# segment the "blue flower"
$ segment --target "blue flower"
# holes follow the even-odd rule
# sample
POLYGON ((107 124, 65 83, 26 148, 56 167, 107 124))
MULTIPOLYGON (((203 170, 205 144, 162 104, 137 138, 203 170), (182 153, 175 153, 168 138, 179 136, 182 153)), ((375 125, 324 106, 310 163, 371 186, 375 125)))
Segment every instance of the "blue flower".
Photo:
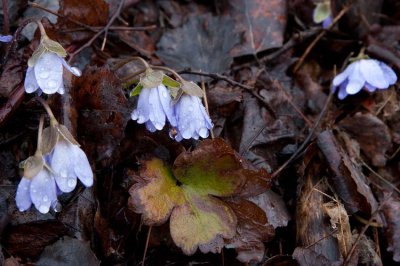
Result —
POLYGON ((0 42, 2 42, 7 43, 12 41, 13 37, 12 35, 0 35, 0 42))
POLYGON ((176 117, 177 123, 176 129, 176 134, 169 134, 176 139, 174 140, 180 141, 183 139, 191 139, 189 138, 199 139, 199 137, 206 138, 209 136, 209 130, 212 130, 213 124, 202 103, 199 97, 187 94, 183 94, 178 101, 174 106, 174 113, 176 117))
POLYGON ((322 24, 322 28, 326 29, 330 27, 333 21, 333 19, 331 15, 329 16, 324 20, 323 20, 322 24))
POLYGON ((27 93, 32 93, 39 89, 47 94, 52 94, 57 92, 61 94, 65 93, 64 92, 63 75, 63 66, 69 70, 73 74, 78 77, 81 75, 81 71, 77 68, 69 66, 65 60, 57 54, 52 52, 47 51, 41 54, 37 59, 34 65, 28 67, 26 74, 24 86, 27 93))
MULTIPOLYGON (((16 204, 18 208, 21 212, 26 210, 30 208, 33 203, 36 208, 40 212, 44 214, 49 212, 50 207, 54 207, 57 202, 57 188, 54 176, 46 167, 42 167, 40 171, 35 175, 31 178, 23 177, 22 178, 18 186, 16 194, 16 204)), ((43 162, 45 160, 42 158, 43 162)))
POLYGON ((170 94, 168 90, 165 86, 161 84, 156 87, 152 88, 143 88, 141 91, 139 96, 137 108, 132 112, 131 116, 132 120, 136 120, 140 124, 145 123, 147 129, 152 132, 163 129, 165 125, 167 119, 172 126, 176 126, 176 120, 173 114, 173 108, 170 94))
POLYGON ((387 89, 391 85, 395 84, 397 80, 396 74, 389 66, 384 63, 374 59, 362 59, 352 63, 341 73, 334 78, 333 83, 333 89, 335 90, 339 87, 338 94, 338 98, 343 99, 349 95, 353 95, 364 89, 368 91, 373 92, 377 89, 387 89))
POLYGON ((81 148, 77 145, 75 145, 64 139, 60 139, 56 144, 50 156, 50 166, 53 171, 56 182, 58 187, 60 191, 65 192, 70 192, 75 189, 77 182, 77 178, 87 187, 93 186, 93 173, 86 155, 81 148))

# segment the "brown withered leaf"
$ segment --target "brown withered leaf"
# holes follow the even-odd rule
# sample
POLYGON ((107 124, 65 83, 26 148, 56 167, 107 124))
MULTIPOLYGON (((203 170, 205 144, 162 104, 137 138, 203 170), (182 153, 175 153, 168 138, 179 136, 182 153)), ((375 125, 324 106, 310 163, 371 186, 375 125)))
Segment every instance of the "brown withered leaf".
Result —
POLYGON ((3 243, 5 249, 12 255, 18 257, 27 257, 34 258, 40 255, 40 254, 45 247, 55 241, 60 237, 68 233, 68 229, 61 222, 57 221, 44 221, 42 222, 34 222, 26 224, 22 224, 9 228, 4 236, 3 243))
POLYGON ((126 124, 129 120, 130 116, 129 104, 122 90, 121 84, 115 75, 109 70, 107 66, 99 67, 93 66, 87 68, 83 73, 82 77, 76 80, 74 87, 73 98, 77 109, 81 114, 79 118, 79 128, 83 130, 79 134, 85 136, 79 140, 85 139, 85 146, 92 157, 93 158, 103 159, 111 157, 116 147, 124 136, 124 131, 126 124))
POLYGON ((355 164, 339 144, 333 134, 329 129, 319 134, 317 140, 318 146, 324 155, 328 163, 330 169, 331 175, 330 177, 331 183, 337 193, 341 199, 347 211, 351 214, 355 212, 360 211, 370 215, 377 209, 377 202, 371 191, 370 187, 366 183, 366 178, 362 172, 361 167, 355 164))
POLYGON ((235 56, 240 56, 254 54, 272 48, 278 47, 282 45, 284 38, 284 32, 286 25, 286 16, 287 12, 286 1, 282 0, 234 0, 228 2, 230 8, 225 12, 234 18, 236 22, 236 30, 239 32, 244 34, 244 42, 233 49, 232 54, 235 56))
POLYGON ((100 265, 100 261, 96 257, 90 247, 90 243, 79 240, 74 238, 68 237, 64 237, 53 244, 46 247, 36 265, 56 265, 61 266, 76 265, 80 265, 95 266, 100 265))
MULTIPOLYGON (((304 173, 299 182, 298 188, 299 194, 297 201, 296 222, 296 236, 298 248, 307 247, 307 250, 317 257, 320 257, 327 261, 331 262, 339 260, 341 255, 337 241, 331 234, 334 230, 331 227, 324 212, 323 206, 325 197, 321 192, 326 193, 327 189, 325 182, 320 182, 320 178, 323 170, 321 166, 321 163, 315 155, 308 165, 303 165, 304 173), (322 239, 325 241, 320 241, 322 239)), ((309 257, 308 253, 303 256, 309 257)), ((304 253, 302 251, 299 255, 304 253)), ((302 265, 306 265, 299 262, 302 265)))
POLYGON ((387 201, 383 202, 382 211, 385 217, 387 225, 385 229, 385 234, 389 242, 389 246, 386 250, 393 252, 393 260, 400 263, 400 214, 399 216, 400 210, 400 201, 392 197, 390 197, 387 201))
MULTIPOLYGON (((184 69, 189 68, 193 70, 214 73, 221 73, 228 69, 233 60, 229 53, 232 48, 239 40, 238 35, 233 31, 234 24, 233 20, 227 16, 215 17, 209 14, 198 16, 191 16, 186 23, 182 27, 166 32, 162 37, 160 41, 157 45, 158 51, 156 53, 165 64, 175 69, 184 69)), ((189 80, 200 81, 202 77, 191 75, 189 80)))
MULTIPOLYGON (((109 7, 107 3, 103 0, 93 0, 89 1, 75 0, 65 0, 60 2, 60 8, 59 13, 65 17, 59 17, 56 25, 58 29, 65 29, 76 28, 77 26, 76 24, 69 21, 68 19, 73 19, 90 26, 103 26, 107 23, 109 15, 109 7)), ((87 31, 73 31, 75 32, 65 33, 65 38, 67 38, 74 42, 83 42, 87 40, 93 36, 93 32, 87 31)))
POLYGON ((287 225, 291 218, 289 213, 281 196, 280 196, 271 190, 268 190, 263 193, 249 198, 248 197, 249 201, 254 203, 262 209, 266 214, 268 221, 274 228, 287 226, 287 225))
POLYGON ((241 102, 243 99, 243 91, 237 88, 232 88, 232 86, 228 85, 224 82, 218 82, 214 86, 207 90, 207 99, 208 101, 210 106, 217 107, 229 104, 233 102, 241 102))
POLYGON ((389 129, 384 122, 374 115, 370 113, 357 113, 353 116, 347 117, 341 121, 340 120, 339 126, 345 130, 355 139, 356 139, 365 155, 372 160, 372 164, 375 166, 384 166, 386 163, 385 153, 392 147, 390 134, 389 129))
POLYGON ((234 238, 227 241, 226 247, 231 248, 235 248, 238 254, 237 259, 244 263, 249 263, 260 262, 264 257, 265 248, 263 242, 266 242, 270 240, 274 237, 275 233, 274 227, 269 222, 265 212, 261 208, 251 201, 244 199, 235 198, 226 201, 228 204, 234 211, 238 219, 237 232, 234 238))
POLYGON ((13 54, 11 58, 7 61, 3 67, 3 69, 0 78, 0 96, 2 97, 9 98, 12 93, 22 81, 23 79, 23 71, 22 66, 24 65, 21 60, 21 58, 18 58, 16 54, 13 54))
POLYGON ((292 256, 296 259, 296 260, 300 266, 338 266, 342 265, 342 261, 337 261, 333 262, 328 259, 324 256, 310 249, 299 247, 297 247, 294 251, 292 256))

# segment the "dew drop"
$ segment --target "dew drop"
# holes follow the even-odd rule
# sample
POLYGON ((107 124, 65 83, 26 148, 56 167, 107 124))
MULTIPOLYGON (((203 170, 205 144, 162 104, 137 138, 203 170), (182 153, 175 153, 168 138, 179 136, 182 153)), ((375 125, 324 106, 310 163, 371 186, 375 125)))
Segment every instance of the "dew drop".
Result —
POLYGON ((61 177, 66 178, 68 174, 67 173, 66 169, 62 169, 64 170, 61 170, 60 175, 61 177))
POLYGON ((46 202, 48 201, 48 196, 45 195, 43 198, 43 201, 46 202))
POLYGON ((22 212, 24 211, 24 208, 19 208, 19 211, 22 212))
POLYGON ((74 188, 76 184, 76 180, 73 178, 69 179, 67 182, 68 186, 72 188, 73 186, 74 188))
POLYGON ((166 91, 162 91, 162 95, 164 98, 168 98, 166 97, 168 96, 166 91))
POLYGON ((193 112, 194 110, 192 106, 191 105, 188 109, 189 112, 193 112))
POLYGON ((36 189, 32 189, 32 192, 35 193, 38 191, 36 189))
POLYGON ((53 202, 52 203, 52 209, 56 212, 60 212, 62 210, 62 206, 58 200, 57 200, 53 202))
POLYGON ((42 68, 40 70, 39 77, 43 79, 45 79, 49 77, 49 73, 46 69, 42 68))
POLYGON ((42 213, 47 213, 48 211, 48 207, 45 205, 40 205, 39 207, 39 211, 42 213))
POLYGON ((48 85, 49 89, 55 89, 57 86, 58 85, 56 81, 54 80, 50 80, 47 82, 47 87, 48 85))
POLYGON ((144 123, 145 121, 145 117, 144 116, 139 114, 138 117, 137 122, 140 123, 144 123))

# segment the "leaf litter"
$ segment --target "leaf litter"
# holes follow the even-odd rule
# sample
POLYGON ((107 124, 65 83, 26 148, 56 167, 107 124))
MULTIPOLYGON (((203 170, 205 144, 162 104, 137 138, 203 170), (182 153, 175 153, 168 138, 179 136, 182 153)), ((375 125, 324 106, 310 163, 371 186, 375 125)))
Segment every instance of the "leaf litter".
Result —
MULTIPOLYGON (((72 79, 65 75, 67 96, 50 96, 48 101, 56 116, 72 133, 87 154, 95 175, 94 189, 79 188, 73 194, 60 196, 61 213, 38 214, 33 210, 19 214, 14 201, 15 190, 20 178, 18 164, 33 154, 38 120, 43 112, 32 95, 24 94, 22 85, 27 61, 38 45, 40 35, 31 30, 32 44, 21 36, 14 44, 1 44, 0 135, 2 177, 0 181, 1 240, 0 264, 88 264, 93 265, 140 264, 144 253, 146 265, 184 264, 235 265, 239 263, 266 265, 276 262, 305 265, 339 265, 345 261, 349 264, 389 265, 399 261, 398 191, 400 128, 399 95, 396 84, 389 90, 365 91, 341 101, 329 96, 332 79, 346 64, 347 59, 365 48, 365 53, 399 70, 398 26, 393 23, 400 10, 395 1, 387 0, 365 5, 355 2, 338 23, 326 31, 314 46, 310 46, 322 29, 312 22, 314 1, 247 0, 223 1, 126 1, 112 25, 105 27, 119 7, 120 1, 65 0, 35 2, 62 15, 42 22, 52 40, 59 41, 70 55, 87 43, 91 46, 71 58, 83 71, 82 77, 72 79), (209 75, 184 74, 205 88, 216 139, 176 143, 169 138, 167 130, 151 134, 128 118, 136 103, 126 88, 135 84, 125 84, 124 73, 115 73, 108 63, 134 56, 143 56, 152 65, 166 65, 178 71, 200 71, 209 75), (299 57, 305 57, 302 66, 293 74, 293 65, 299 57), (295 153, 295 157, 271 180, 271 176, 295 153), (327 111, 318 121, 319 114, 325 107, 327 111), (373 14, 384 14, 385 21, 373 14), (148 226, 153 229, 147 238, 148 226), (92 40, 101 29, 105 31, 92 40), (369 23, 360 23, 362 17, 369 23)), ((10 29, 13 33, 31 11, 38 9, 18 0, 9 2, 10 29)), ((344 8, 340 1, 330 1, 334 17, 344 8)), ((139 69, 135 67, 126 72, 131 74, 139 69)))

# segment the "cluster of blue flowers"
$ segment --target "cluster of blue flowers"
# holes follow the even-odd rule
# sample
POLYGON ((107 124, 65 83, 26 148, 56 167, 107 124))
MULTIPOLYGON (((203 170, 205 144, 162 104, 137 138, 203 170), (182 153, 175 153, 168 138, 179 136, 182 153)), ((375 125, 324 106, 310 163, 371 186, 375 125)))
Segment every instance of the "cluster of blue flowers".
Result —
MULTIPOLYGON (((191 95, 189 90, 183 91, 176 99, 172 99, 170 91, 160 80, 158 84, 152 84, 148 87, 144 86, 141 90, 138 101, 137 108, 132 112, 131 116, 132 120, 136 120, 140 124, 144 123, 147 129, 152 132, 164 129, 167 119, 171 126, 170 136, 177 141, 184 139, 199 139, 199 137, 206 138, 209 136, 209 132, 212 128, 213 124, 197 93, 196 95, 191 95)), ((198 86, 191 82, 182 81, 192 87, 198 86)))

